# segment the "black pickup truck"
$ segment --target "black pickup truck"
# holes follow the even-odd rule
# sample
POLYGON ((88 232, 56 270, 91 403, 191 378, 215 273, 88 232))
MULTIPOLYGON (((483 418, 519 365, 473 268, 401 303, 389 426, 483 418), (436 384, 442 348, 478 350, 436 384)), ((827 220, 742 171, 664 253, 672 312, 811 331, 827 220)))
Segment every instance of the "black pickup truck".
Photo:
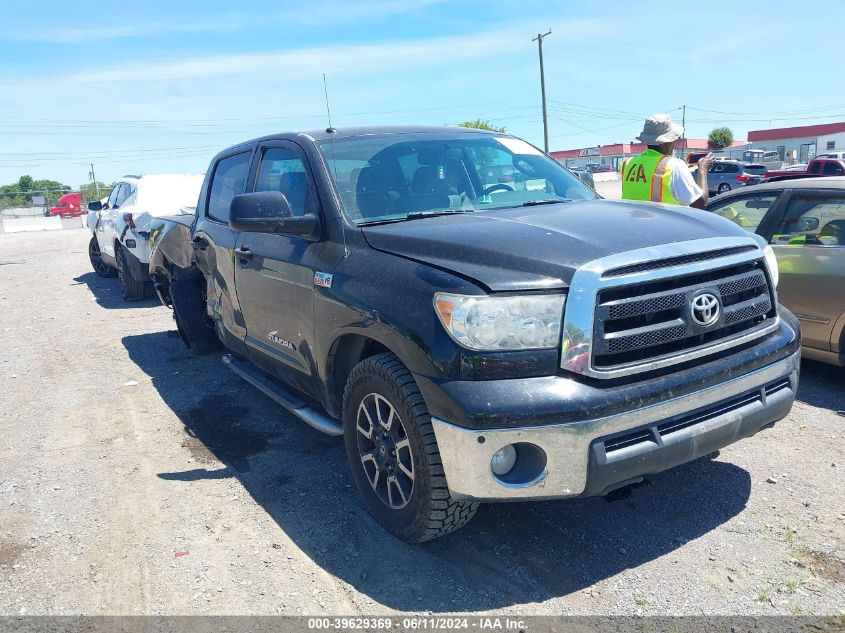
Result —
POLYGON ((777 266, 763 241, 723 218, 688 208, 604 200, 540 150, 511 135, 453 128, 336 128, 271 136, 233 146, 212 159, 191 226, 171 222, 154 233, 150 270, 163 303, 172 307, 182 339, 197 353, 225 347, 224 363, 310 425, 343 437, 354 480, 369 510, 389 531, 415 543, 447 534, 470 520, 480 502, 600 495, 724 447, 787 416, 794 399, 799 373, 799 329, 795 318, 776 302, 777 266))

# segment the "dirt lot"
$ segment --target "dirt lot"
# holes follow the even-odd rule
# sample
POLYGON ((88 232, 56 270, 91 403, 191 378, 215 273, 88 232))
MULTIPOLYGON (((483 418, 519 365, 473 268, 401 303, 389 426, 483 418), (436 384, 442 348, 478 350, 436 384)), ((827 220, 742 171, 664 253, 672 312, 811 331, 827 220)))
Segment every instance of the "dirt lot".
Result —
POLYGON ((839 614, 845 610, 845 370, 805 362, 799 399, 790 416, 771 430, 608 499, 484 506, 467 527, 447 538, 420 546, 406 546, 383 532, 365 513, 352 490, 341 443, 297 422, 222 366, 218 356, 189 358, 175 334, 170 312, 152 300, 125 305, 114 279, 99 279, 88 266, 84 229, 50 233, 1 235, 0 243, 0 614, 378 614, 396 611, 505 612, 512 614, 839 614))

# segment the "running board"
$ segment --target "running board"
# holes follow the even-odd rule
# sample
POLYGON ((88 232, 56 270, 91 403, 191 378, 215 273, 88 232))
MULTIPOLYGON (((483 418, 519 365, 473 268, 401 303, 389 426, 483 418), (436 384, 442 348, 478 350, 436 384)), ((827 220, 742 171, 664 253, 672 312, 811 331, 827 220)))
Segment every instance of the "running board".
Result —
POLYGON ((303 402, 288 392, 280 385, 256 369, 244 363, 237 360, 230 354, 225 354, 222 358, 223 363, 232 371, 289 411, 298 418, 315 429, 328 435, 335 436, 343 435, 343 430, 340 424, 336 421, 308 406, 303 402))

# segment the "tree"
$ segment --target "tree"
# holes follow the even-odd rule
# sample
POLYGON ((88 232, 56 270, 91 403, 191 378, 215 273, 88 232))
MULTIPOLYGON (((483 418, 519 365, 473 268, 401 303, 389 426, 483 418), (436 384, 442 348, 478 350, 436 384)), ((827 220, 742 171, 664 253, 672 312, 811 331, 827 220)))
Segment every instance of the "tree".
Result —
POLYGON ((500 127, 492 125, 489 121, 478 119, 471 121, 466 121, 459 124, 460 127, 471 128, 503 133, 507 131, 505 127, 500 127))
POLYGON ((0 208, 13 207, 25 207, 31 205, 33 196, 42 196, 49 207, 62 195, 72 189, 68 186, 56 181, 45 179, 36 180, 28 175, 20 176, 18 181, 12 184, 0 186, 0 208))
POLYGON ((732 130, 727 127, 717 127, 711 131, 708 137, 708 149, 720 150, 732 145, 734 141, 734 136, 732 130))
POLYGON ((97 189, 93 183, 85 183, 80 186, 80 191, 84 202, 85 201, 92 201, 104 198, 109 196, 114 184, 108 185, 102 182, 98 181, 97 184, 99 188, 99 198, 97 194, 97 189))
POLYGON ((18 191, 24 192, 28 192, 34 190, 34 181, 32 177, 28 175, 24 175, 19 178, 18 185, 18 191))

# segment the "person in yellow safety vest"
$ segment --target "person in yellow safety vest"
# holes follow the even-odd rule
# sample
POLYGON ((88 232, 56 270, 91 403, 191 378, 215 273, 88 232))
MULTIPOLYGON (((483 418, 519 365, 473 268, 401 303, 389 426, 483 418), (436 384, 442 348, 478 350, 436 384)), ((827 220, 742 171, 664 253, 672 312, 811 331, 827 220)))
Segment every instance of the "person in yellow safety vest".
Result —
POLYGON ((709 154, 698 161, 698 184, 694 179, 690 170, 686 163, 672 156, 675 142, 683 133, 683 127, 673 122, 669 114, 656 114, 646 118, 643 130, 637 138, 648 146, 644 153, 623 162, 620 171, 622 182, 622 198, 626 200, 638 200, 690 206, 696 208, 703 209, 708 199, 707 173, 713 157, 709 154))

